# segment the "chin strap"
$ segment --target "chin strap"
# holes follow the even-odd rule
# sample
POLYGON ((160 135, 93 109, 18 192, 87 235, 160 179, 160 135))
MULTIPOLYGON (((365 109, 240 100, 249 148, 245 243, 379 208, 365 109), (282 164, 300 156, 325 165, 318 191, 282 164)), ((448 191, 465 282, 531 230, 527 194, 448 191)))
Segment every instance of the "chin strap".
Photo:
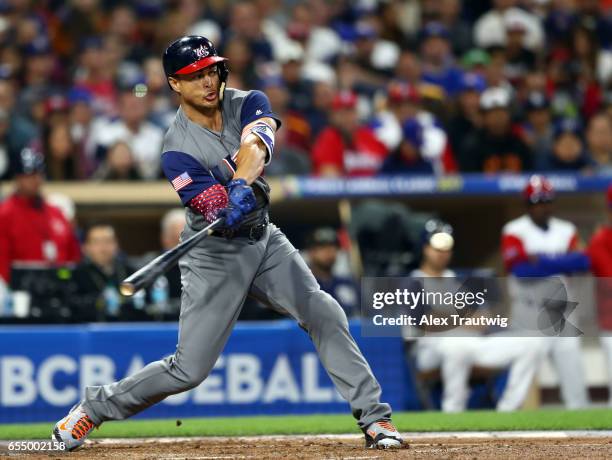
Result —
POLYGON ((221 82, 219 92, 219 100, 222 101, 223 101, 224 92, 225 90, 226 84, 225 82, 221 82))

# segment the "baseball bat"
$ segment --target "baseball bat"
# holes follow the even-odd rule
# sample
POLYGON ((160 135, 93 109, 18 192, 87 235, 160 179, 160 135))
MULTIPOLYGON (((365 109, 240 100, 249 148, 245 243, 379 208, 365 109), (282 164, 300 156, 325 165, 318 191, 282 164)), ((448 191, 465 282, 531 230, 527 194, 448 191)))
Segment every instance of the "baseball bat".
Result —
POLYGON ((213 231, 223 223, 223 218, 218 218, 206 227, 171 249, 160 255, 121 282, 119 290, 123 295, 128 297, 134 295, 137 291, 150 285, 160 276, 165 273, 183 256, 193 247, 213 233, 213 231))

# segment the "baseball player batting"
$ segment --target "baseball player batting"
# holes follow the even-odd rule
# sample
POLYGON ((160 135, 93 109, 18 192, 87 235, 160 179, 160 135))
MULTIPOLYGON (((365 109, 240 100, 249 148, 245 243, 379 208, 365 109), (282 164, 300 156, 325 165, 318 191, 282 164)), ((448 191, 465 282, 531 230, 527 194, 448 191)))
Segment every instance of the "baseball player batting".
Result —
POLYGON ((105 421, 125 419, 170 396, 196 387, 207 377, 227 341, 247 295, 252 295, 271 308, 282 311, 296 319, 311 337, 323 364, 341 395, 349 402, 354 416, 365 435, 366 446, 373 448, 398 448, 404 442, 390 420, 391 407, 380 401, 381 389, 349 331, 346 317, 338 303, 320 288, 298 252, 279 229, 268 221, 269 186, 260 174, 273 158, 275 132, 282 124, 272 111, 267 96, 259 91, 242 91, 225 87, 229 72, 226 61, 207 38, 199 36, 185 36, 171 43, 163 54, 163 65, 170 87, 180 96, 180 108, 165 137, 161 162, 163 170, 186 209, 187 224, 181 238, 185 240, 218 218, 223 218, 224 226, 192 249, 180 261, 182 290, 178 345, 173 355, 148 365, 134 375, 108 385, 87 387, 84 398, 53 428, 53 439, 65 443, 67 451, 80 447, 94 428, 105 421))

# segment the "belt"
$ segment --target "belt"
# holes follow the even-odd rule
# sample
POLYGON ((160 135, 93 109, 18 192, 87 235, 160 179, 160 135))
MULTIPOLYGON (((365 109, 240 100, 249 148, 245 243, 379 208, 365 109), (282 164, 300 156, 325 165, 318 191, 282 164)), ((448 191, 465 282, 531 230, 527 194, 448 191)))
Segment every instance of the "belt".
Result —
POLYGON ((249 226, 241 227, 235 230, 227 229, 215 230, 211 235, 213 236, 224 237, 228 239, 239 237, 248 238, 251 245, 252 244, 261 239, 269 222, 267 213, 260 223, 249 226))

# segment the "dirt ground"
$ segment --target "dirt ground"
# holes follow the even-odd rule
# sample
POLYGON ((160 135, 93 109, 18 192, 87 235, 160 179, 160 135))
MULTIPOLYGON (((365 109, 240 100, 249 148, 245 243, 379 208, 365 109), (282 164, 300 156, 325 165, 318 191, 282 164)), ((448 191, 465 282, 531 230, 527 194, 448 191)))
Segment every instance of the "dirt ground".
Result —
MULTIPOLYGON (((522 459, 573 459, 577 458, 600 459, 612 459, 612 438, 575 438, 554 439, 536 438, 531 439, 431 438, 422 438, 408 443, 403 449, 388 451, 365 449, 361 440, 324 438, 308 439, 247 439, 233 438, 174 442, 154 440, 136 443, 92 441, 82 448, 69 454, 51 453, 13 453, 8 457, 46 460, 59 458, 82 459, 256 459, 448 459, 496 459, 503 458, 522 459)), ((4 450, 0 456, 10 454, 4 450)))

